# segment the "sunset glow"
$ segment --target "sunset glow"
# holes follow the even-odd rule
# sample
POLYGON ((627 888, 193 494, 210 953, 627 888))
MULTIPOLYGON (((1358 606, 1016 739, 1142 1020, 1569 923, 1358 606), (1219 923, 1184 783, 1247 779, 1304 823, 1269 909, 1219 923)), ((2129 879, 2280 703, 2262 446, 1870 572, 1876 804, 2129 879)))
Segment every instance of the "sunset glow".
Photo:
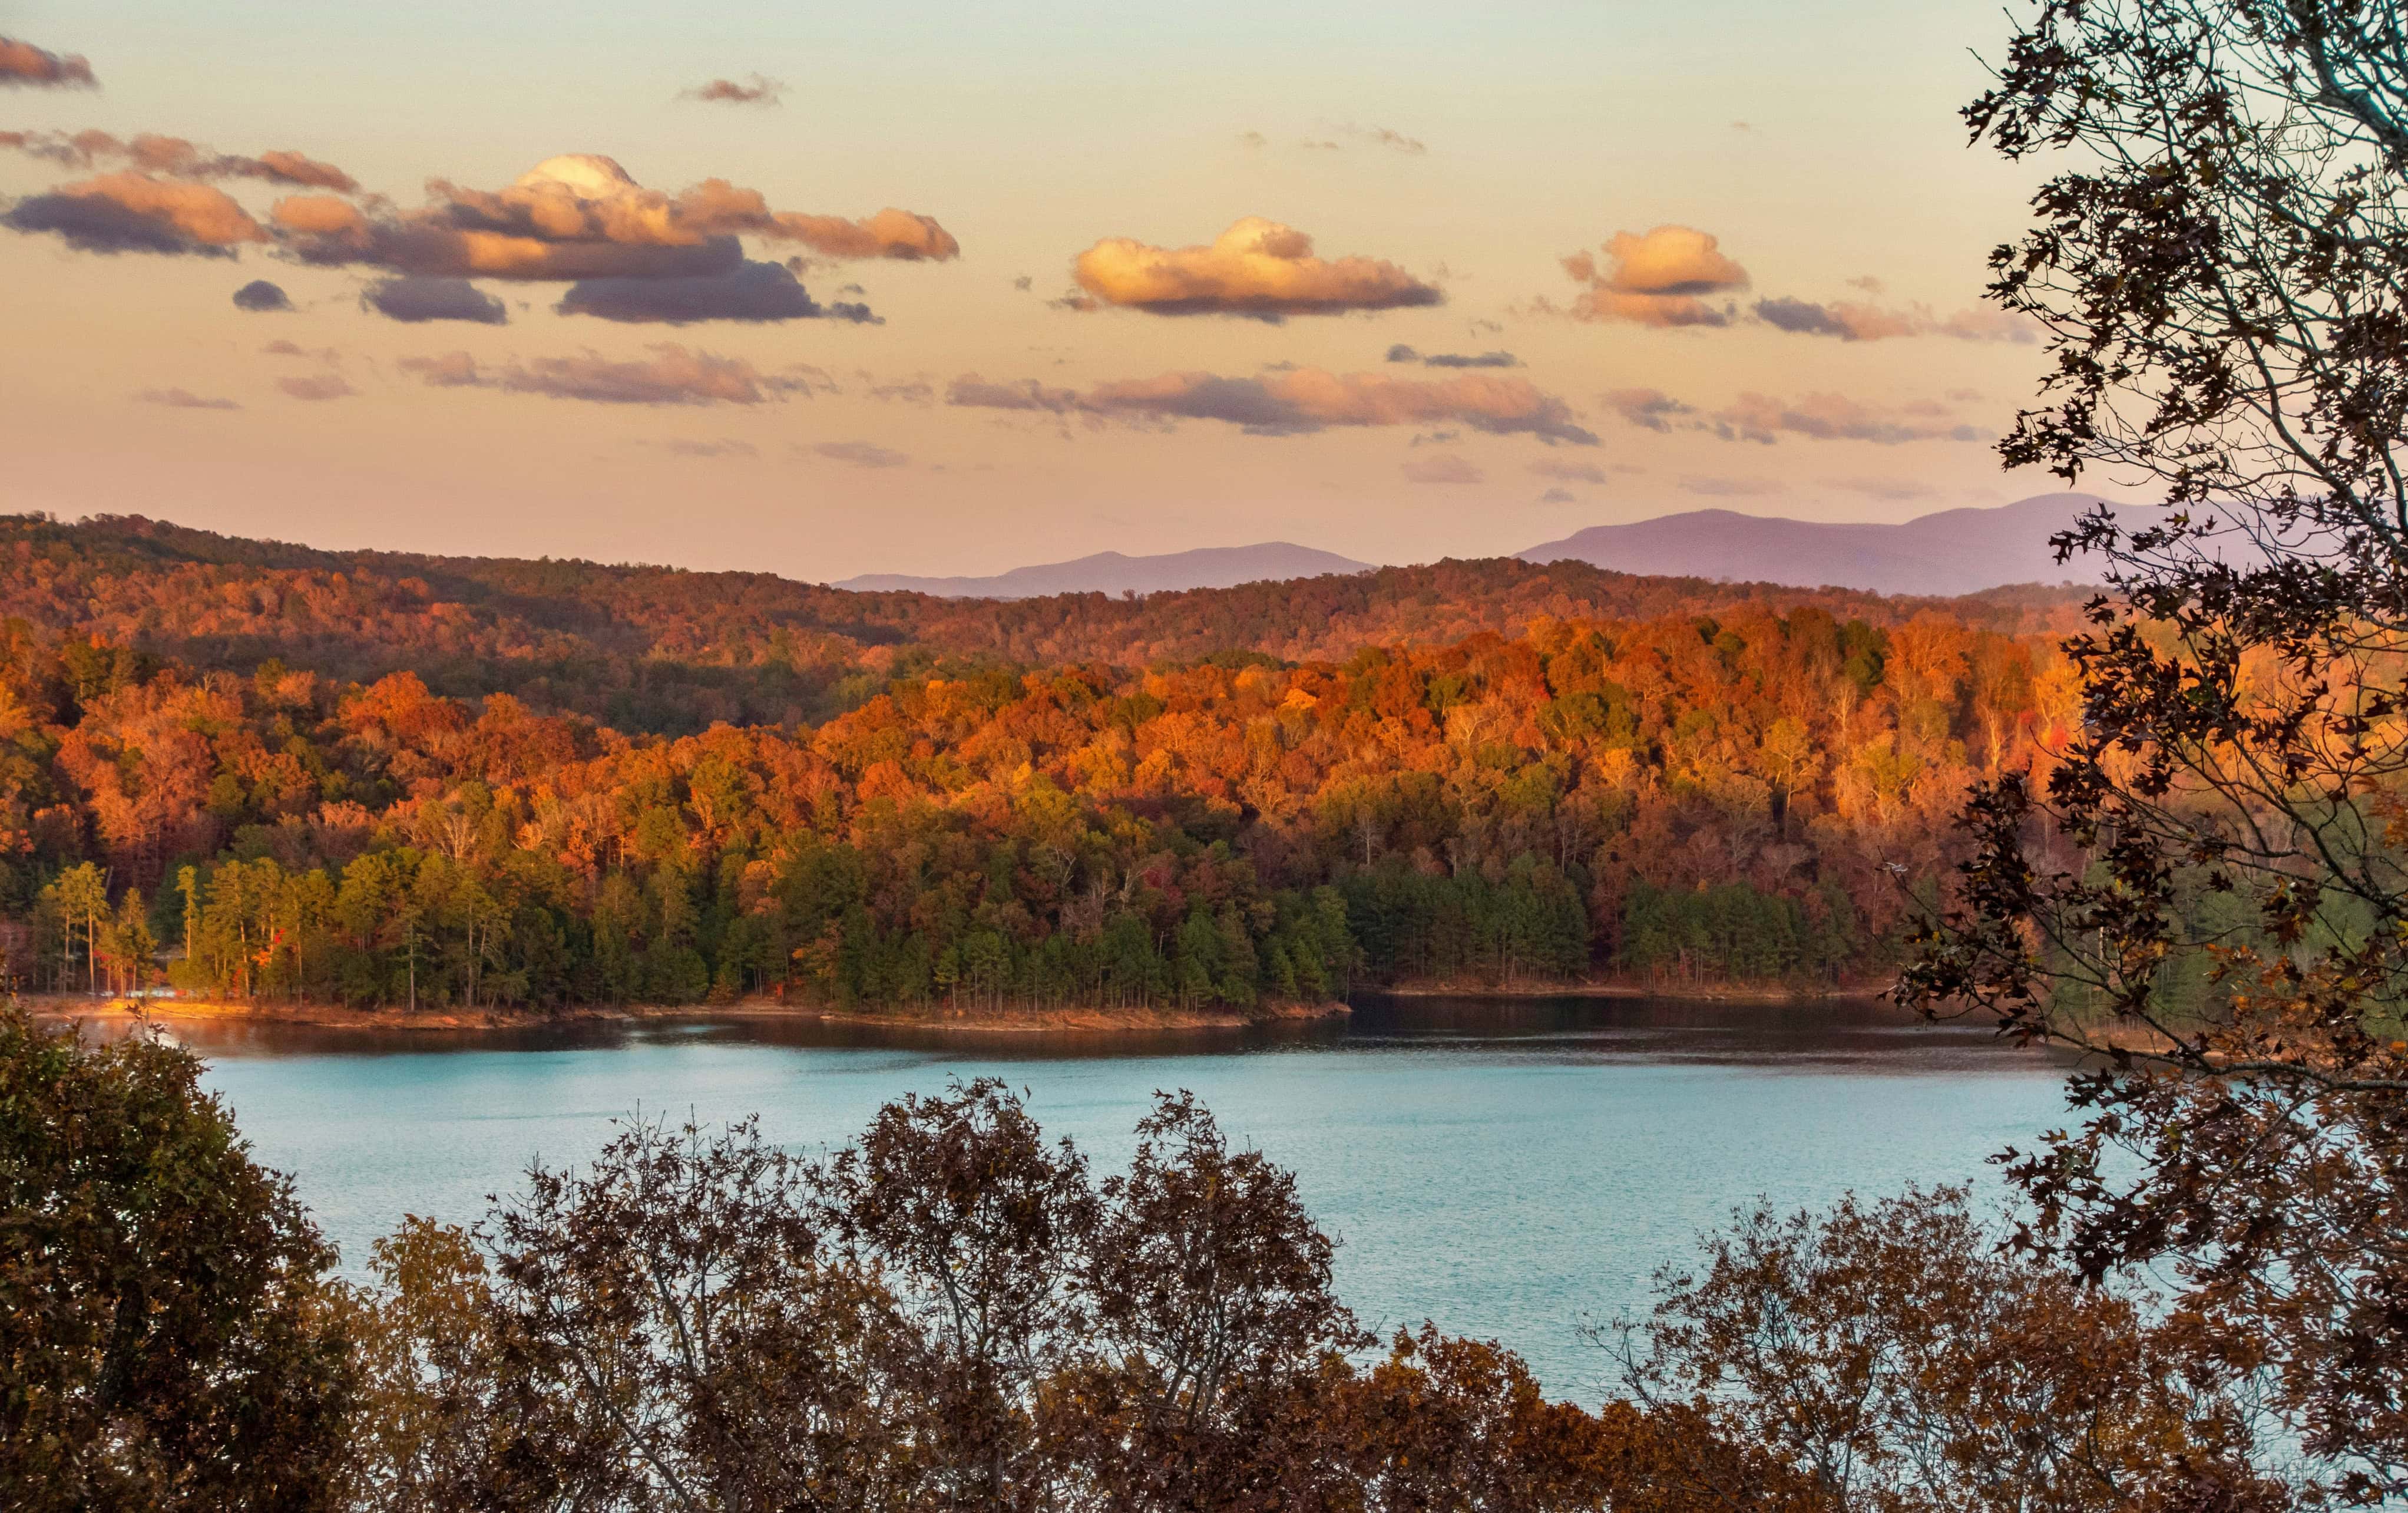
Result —
POLYGON ((2037 376, 2033 334, 1980 304, 1986 251, 2023 213, 2015 171, 1965 149, 1953 112, 1978 82, 1979 5, 1864 4, 1826 15, 1759 3, 1535 5, 1483 13, 1428 6, 1143 7, 1100 22, 1083 7, 904 3, 838 21, 743 4, 694 26, 637 7, 438 6, 408 22, 280 0, 214 19, 145 0, 12 10, 0 67, 0 276, 8 302, 7 508, 161 514, 217 529, 361 545, 760 567, 821 581, 865 571, 968 572, 1107 549, 1144 554, 1281 538, 1382 563, 1507 553, 1572 531, 1716 503, 1800 518, 1887 520, 2041 491, 1999 475, 1990 447, 2037 376))

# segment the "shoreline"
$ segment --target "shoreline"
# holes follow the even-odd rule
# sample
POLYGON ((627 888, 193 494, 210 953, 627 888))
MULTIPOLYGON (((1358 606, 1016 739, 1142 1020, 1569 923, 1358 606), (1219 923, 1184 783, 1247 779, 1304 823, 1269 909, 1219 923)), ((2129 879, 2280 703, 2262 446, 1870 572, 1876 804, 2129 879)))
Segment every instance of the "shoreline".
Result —
POLYGON ((1710 1001, 1806 1005, 1828 1002, 1863 1002, 1879 1001, 1888 993, 1891 984, 1843 984, 1814 989, 1782 984, 1649 986, 1612 980, 1583 980, 1570 983, 1538 983, 1502 986, 1479 982, 1420 981, 1364 990, 1362 996, 1398 999, 1455 998, 1505 1002, 1560 998, 1670 1001, 1710 1001))
MULTIPOLYGON (((547 1010, 496 1008, 408 1011, 303 1002, 256 1002, 196 998, 155 999, 46 994, 20 996, 37 1018, 243 1022, 363 1031, 440 1032, 524 1030, 557 1026, 746 1019, 852 1026, 968 1038, 1051 1033, 1096 1035, 1226 1032, 1347 1018, 1354 1010, 1342 1000, 1272 1004, 1250 1013, 1207 1010, 1076 1007, 1009 1010, 990 1015, 898 1013, 793 1004, 762 997, 718 1004, 664 1005, 587 1004, 547 1010)), ((1405 1001, 1452 999, 1504 1004, 1551 999, 1813 1005, 1878 1001, 1887 985, 1847 985, 1811 990, 1784 985, 1655 987, 1623 982, 1589 981, 1516 985, 1420 981, 1364 990, 1362 997, 1405 1001)))
POLYGON ((1041 1033, 1140 1033, 1238 1030, 1268 1025, 1306 1023, 1347 1016, 1353 1009, 1341 1001, 1271 1005, 1251 1014, 1197 1010, 1073 1008, 1010 1011, 982 1016, 910 1015, 784 1004, 773 1000, 749 999, 723 1004, 675 1005, 579 1005, 552 1010, 460 1009, 417 1012, 311 1003, 256 1003, 204 999, 134 1000, 121 996, 94 999, 75 995, 22 995, 20 999, 36 1017, 215 1021, 292 1025, 322 1029, 387 1031, 518 1030, 566 1025, 749 1019, 834 1024, 967 1035, 1041 1033))

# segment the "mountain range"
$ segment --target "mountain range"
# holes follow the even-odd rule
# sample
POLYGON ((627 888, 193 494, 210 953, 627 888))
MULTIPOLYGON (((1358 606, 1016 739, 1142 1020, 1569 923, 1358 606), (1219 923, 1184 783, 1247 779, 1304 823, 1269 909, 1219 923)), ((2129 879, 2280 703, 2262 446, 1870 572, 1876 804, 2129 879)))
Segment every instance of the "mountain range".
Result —
POLYGON ((861 575, 830 585, 855 592, 916 592, 942 598, 1026 598, 1069 593, 1143 594, 1369 571, 1373 565, 1283 540, 1234 547, 1207 548, 1165 555, 1135 556, 1109 551, 1068 561, 1019 568, 995 576, 926 577, 896 574, 861 575))
MULTIPOLYGON (((1626 524, 1596 526, 1514 555, 1531 563, 1577 560, 1616 572, 1813 587, 1842 587, 1896 595, 1956 596, 2011 584, 2096 582, 2097 569, 2081 560, 2057 564, 2047 539, 2100 500, 2086 494, 2060 493, 2029 497, 2002 507, 1947 510, 1897 524, 1822 523, 1707 509, 1626 524)), ((1370 571, 1372 565, 1285 541, 1138 556, 1111 552, 982 577, 859 576, 831 585, 857 592, 909 591, 944 598, 1027 598, 1066 593, 1147 594, 1370 571)))
POLYGON ((2096 568, 2080 558, 2059 565, 2047 539, 2100 500, 2086 494, 2060 493, 2028 497, 2003 507, 1948 510, 1897 524, 1833 524, 1747 515, 1725 510, 1696 511, 1623 525, 1598 526, 1515 554, 1532 563, 1576 559, 1620 572, 1856 588, 1891 594, 1956 596, 2018 583, 2097 582, 2096 568))

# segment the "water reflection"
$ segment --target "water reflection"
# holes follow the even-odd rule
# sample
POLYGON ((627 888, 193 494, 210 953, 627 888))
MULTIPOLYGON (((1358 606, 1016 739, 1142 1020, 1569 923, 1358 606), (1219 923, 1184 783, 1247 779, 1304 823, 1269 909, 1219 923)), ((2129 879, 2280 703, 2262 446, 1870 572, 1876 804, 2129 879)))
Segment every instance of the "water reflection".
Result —
MULTIPOLYGON (((212 1059, 606 1050, 685 1045, 778 1046, 791 1049, 900 1051, 1006 1062, 1321 1052, 1478 1049, 1496 1054, 1614 1057, 1684 1062, 1766 1062, 1876 1066, 1892 1061, 1899 1071, 1949 1073, 2013 1053, 1987 1030, 1971 1023, 1931 1025, 1878 1000, 1836 1000, 1779 1002, 1569 996, 1519 999, 1366 995, 1355 1000, 1352 1016, 1300 1022, 1154 1030, 992 1030, 703 1010, 689 1016, 593 1019, 489 1029, 404 1028, 365 1017, 359 1025, 316 1025, 225 1017, 159 1016, 155 1023, 180 1042, 212 1059)), ((91 1021, 93 1033, 128 1033, 132 1020, 111 1017, 91 1021)))

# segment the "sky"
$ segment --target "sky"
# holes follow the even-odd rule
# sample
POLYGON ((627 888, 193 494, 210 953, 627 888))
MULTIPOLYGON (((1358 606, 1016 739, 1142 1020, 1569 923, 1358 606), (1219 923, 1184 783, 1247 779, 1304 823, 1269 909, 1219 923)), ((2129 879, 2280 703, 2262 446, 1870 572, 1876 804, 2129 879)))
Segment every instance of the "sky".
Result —
POLYGON ((1137 554, 1284 539, 1379 563, 1506 554, 1592 526, 1707 507, 1822 520, 1891 520, 2048 491, 2045 478, 2001 474, 1992 447, 2043 370, 2034 336, 1982 303, 1988 250, 2019 233, 2038 172, 1968 148, 1957 117, 2006 36, 1991 0, 1746 0, 1157 5, 890 0, 874 7, 439 0, 372 8, 298 0, 0 2, 0 509, 130 513, 316 544, 758 569, 822 582, 865 572, 985 573, 1109 549, 1137 554))

